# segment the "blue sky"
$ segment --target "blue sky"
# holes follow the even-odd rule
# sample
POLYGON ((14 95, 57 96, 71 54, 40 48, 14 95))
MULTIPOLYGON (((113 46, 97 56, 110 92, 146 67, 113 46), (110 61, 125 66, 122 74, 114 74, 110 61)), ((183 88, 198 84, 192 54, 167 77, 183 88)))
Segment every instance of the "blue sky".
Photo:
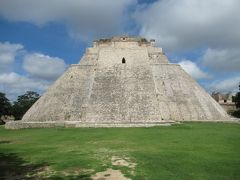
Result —
POLYGON ((91 45, 92 41, 95 39, 117 35, 132 35, 145 37, 149 39, 155 39, 158 46, 163 48, 170 61, 174 63, 178 63, 190 74, 209 92, 215 91, 228 92, 236 92, 240 81, 240 0, 188 0, 123 0, 119 1, 105 0, 34 0, 0 0, 0 91, 5 93, 10 100, 15 100, 17 96, 22 94, 28 90, 36 91, 42 93, 65 71, 69 64, 78 63, 86 48, 91 45))

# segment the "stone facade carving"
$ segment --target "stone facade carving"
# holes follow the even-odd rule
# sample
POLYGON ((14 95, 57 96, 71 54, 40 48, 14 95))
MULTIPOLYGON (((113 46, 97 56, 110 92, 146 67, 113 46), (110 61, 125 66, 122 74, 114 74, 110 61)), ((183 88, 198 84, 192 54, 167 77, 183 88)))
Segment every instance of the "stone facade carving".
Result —
POLYGON ((234 102, 233 101, 233 94, 229 92, 230 93, 224 93, 226 94, 218 92, 214 92, 213 91, 212 96, 227 112, 229 111, 236 110, 236 106, 234 102))

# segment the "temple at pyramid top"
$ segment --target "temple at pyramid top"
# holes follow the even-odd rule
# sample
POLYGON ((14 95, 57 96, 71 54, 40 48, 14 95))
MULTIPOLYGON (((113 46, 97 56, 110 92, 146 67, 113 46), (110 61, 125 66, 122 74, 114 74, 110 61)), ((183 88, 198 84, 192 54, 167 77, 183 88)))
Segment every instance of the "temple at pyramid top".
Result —
POLYGON ((109 39, 101 39, 94 41, 92 47, 87 48, 79 63, 71 66, 64 73, 42 96, 26 113, 20 121, 6 124, 6 128, 16 129, 19 128, 42 127, 66 126, 69 127, 117 127, 150 126, 168 124, 181 121, 229 121, 228 115, 216 101, 188 74, 177 64, 169 63, 167 58, 162 49, 155 46, 154 41, 139 37, 117 36, 109 39))
POLYGON ((139 37, 123 36, 115 36, 111 38, 101 39, 94 41, 94 46, 102 46, 116 44, 120 44, 122 42, 128 42, 129 45, 131 43, 132 45, 141 46, 155 46, 155 40, 153 39, 149 40, 149 41, 145 38, 139 37))
POLYGON ((167 58, 164 54, 162 48, 155 47, 155 40, 151 39, 151 41, 141 37, 120 36, 116 36, 111 38, 105 39, 100 39, 93 42, 93 46, 87 49, 85 54, 80 61, 80 65, 96 65, 96 63, 100 64, 104 64, 108 66, 114 65, 120 63, 119 58, 123 58, 123 62, 134 65, 134 64, 149 63, 154 64, 169 63, 167 58), (104 60, 98 56, 105 56, 104 60), (105 61, 106 62, 101 62, 101 59, 105 61))

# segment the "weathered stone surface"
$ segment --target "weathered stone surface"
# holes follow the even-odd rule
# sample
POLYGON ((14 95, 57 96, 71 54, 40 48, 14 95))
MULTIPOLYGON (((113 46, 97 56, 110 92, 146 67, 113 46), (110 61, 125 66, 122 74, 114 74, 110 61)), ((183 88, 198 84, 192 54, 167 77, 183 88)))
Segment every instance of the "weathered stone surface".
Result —
POLYGON ((50 127, 55 126, 80 127, 118 127, 149 126, 161 124, 168 124, 177 121, 227 121, 229 118, 227 114, 211 96, 203 89, 177 64, 170 64, 168 61, 161 48, 155 48, 152 41, 148 41, 142 38, 124 37, 114 37, 111 39, 104 39, 96 41, 92 47, 87 49, 85 54, 77 65, 71 65, 68 69, 28 111, 20 122, 7 124, 6 128, 50 127))

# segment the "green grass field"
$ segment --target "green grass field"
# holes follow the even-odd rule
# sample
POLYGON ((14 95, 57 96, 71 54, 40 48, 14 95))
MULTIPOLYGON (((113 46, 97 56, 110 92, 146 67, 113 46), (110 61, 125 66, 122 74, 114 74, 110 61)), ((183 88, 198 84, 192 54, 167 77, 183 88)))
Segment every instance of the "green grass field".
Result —
POLYGON ((104 171, 108 168, 119 169, 127 177, 134 179, 207 179, 211 180, 216 179, 236 180, 240 178, 240 124, 214 123, 185 123, 166 127, 138 128, 78 128, 80 129, 66 128, 36 129, 6 130, 2 125, 0 128, 0 179, 59 179, 88 179, 97 172, 104 171), (111 158, 115 156, 127 161, 135 166, 125 165, 113 165, 111 158))

